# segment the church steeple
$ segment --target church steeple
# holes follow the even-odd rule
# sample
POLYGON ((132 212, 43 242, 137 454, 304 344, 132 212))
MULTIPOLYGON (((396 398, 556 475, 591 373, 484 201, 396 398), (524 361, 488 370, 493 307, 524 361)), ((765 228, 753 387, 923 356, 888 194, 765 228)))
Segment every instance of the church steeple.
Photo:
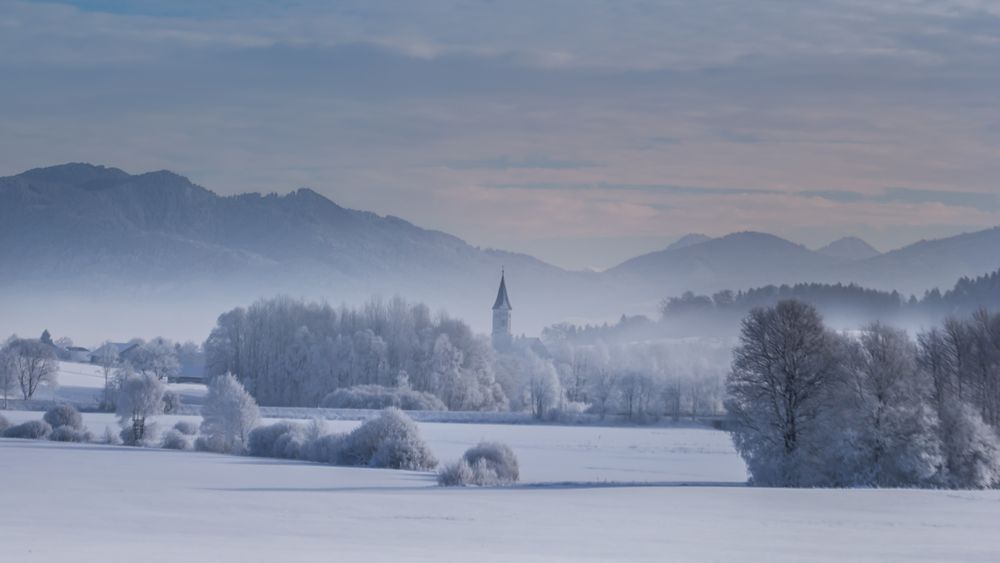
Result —
POLYGON ((511 315, 512 307, 507 292, 505 281, 505 275, 502 270, 500 283, 496 299, 492 308, 493 321, 492 332, 492 342, 495 349, 502 350, 509 348, 512 341, 511 328, 511 315))
POLYGON ((495 311, 501 309, 511 310, 512 309, 507 292, 505 282, 505 277, 503 269, 497 296, 492 309, 495 311))

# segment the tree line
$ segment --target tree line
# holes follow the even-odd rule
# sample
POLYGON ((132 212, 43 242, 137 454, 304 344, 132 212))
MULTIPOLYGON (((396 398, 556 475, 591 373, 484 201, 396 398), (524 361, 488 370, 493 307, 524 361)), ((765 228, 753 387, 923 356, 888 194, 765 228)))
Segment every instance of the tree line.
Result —
POLYGON ((223 313, 204 345, 208 377, 232 372, 260 404, 283 406, 427 407, 440 405, 449 410, 500 410, 529 411, 539 418, 556 418, 563 414, 590 412, 600 415, 622 415, 637 422, 697 414, 714 414, 721 411, 723 368, 728 347, 708 343, 698 353, 664 345, 583 345, 555 338, 544 341, 518 337, 511 348, 498 353, 486 337, 475 335, 467 324, 441 313, 433 316, 425 305, 409 303, 403 299, 373 300, 358 308, 331 306, 280 297, 261 301, 223 313))
POLYGON ((756 308, 742 321, 739 345, 734 350, 732 370, 726 380, 726 408, 734 420, 733 442, 746 462, 754 484, 767 486, 990 487, 1000 483, 1000 323, 1000 315, 980 311, 970 318, 953 318, 912 338, 904 331, 876 322, 850 334, 831 331, 814 306, 795 301, 782 301, 772 307, 756 308))

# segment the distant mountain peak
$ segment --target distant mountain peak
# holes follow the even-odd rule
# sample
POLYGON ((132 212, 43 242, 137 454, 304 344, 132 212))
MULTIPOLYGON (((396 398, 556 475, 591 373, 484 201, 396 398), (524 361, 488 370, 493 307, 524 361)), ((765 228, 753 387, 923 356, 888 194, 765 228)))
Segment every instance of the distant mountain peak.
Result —
POLYGON ((120 169, 87 163, 68 163, 46 167, 35 168, 24 172, 16 176, 28 179, 57 184, 84 185, 95 181, 128 178, 129 174, 120 169))
POLYGON ((862 239, 854 236, 847 236, 839 239, 817 250, 820 253, 835 258, 854 261, 872 258, 881 254, 878 250, 862 239))
POLYGON ((691 246, 711 240, 711 238, 703 234, 697 233, 690 233, 681 237, 677 240, 666 247, 666 250, 674 250, 691 246))

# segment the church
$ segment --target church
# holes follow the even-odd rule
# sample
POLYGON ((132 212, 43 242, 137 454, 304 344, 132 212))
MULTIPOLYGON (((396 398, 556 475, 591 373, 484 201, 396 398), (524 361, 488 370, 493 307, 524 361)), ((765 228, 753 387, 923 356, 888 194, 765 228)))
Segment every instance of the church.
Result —
POLYGON ((500 283, 496 299, 492 308, 492 343, 494 348, 499 351, 505 351, 510 349, 513 340, 511 330, 511 315, 512 307, 507 292, 505 281, 505 276, 502 270, 500 283))
POLYGON ((537 337, 527 337, 522 335, 514 339, 511 329, 511 320, 512 306, 508 294, 505 279, 505 274, 501 270, 501 277, 497 295, 492 308, 492 327, 491 340, 494 349, 500 353, 524 352, 528 350, 541 358, 552 358, 541 339, 537 337))

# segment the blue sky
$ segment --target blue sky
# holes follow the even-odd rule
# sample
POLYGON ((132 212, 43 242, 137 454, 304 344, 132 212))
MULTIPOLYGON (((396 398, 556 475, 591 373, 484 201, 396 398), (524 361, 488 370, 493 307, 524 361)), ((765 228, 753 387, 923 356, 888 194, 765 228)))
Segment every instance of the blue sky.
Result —
POLYGON ((605 267, 690 232, 718 235, 741 230, 769 231, 816 247, 842 235, 859 235, 881 248, 1000 224, 1000 4, 968 0, 863 2, 858 0, 677 2, 673 1, 403 1, 97 1, 0 3, 0 175, 67 161, 89 161, 137 172, 167 168, 220 193, 287 191, 306 185, 347 206, 401 216, 418 224, 457 234, 474 244, 525 251, 566 267, 605 267))

